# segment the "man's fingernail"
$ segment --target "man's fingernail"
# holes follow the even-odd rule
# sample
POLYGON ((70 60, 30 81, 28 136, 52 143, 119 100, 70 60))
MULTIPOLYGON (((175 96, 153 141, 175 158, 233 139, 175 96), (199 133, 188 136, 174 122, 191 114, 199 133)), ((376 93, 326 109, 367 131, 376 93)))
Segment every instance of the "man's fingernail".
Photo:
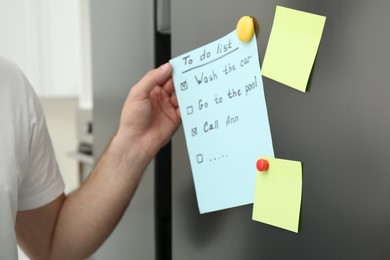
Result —
POLYGON ((160 66, 161 71, 162 70, 167 70, 169 67, 169 63, 166 63, 160 66))

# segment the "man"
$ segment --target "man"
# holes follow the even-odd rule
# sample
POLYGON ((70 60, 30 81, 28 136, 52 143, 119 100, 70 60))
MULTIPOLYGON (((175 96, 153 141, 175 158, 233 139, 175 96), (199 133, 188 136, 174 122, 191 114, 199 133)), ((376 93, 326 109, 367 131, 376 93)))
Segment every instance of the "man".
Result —
POLYGON ((41 107, 27 80, 17 67, 0 58, 0 229, 0 259, 17 259, 16 241, 31 259, 84 259, 93 253, 109 235, 119 221, 131 199, 146 167, 161 147, 167 143, 180 125, 181 120, 171 75, 172 69, 170 64, 165 64, 158 68, 147 73, 131 90, 123 107, 118 130, 86 182, 76 191, 65 197, 63 192, 64 186, 60 177, 41 107))

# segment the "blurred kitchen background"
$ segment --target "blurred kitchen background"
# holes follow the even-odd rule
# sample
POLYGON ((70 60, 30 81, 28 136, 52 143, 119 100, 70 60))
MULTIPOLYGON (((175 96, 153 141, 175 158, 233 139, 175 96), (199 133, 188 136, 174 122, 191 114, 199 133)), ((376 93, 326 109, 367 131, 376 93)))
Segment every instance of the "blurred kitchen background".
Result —
MULTIPOLYGON (((168 60, 170 56, 169 15, 169 1, 138 1, 118 0, 112 1, 94 0, 0 0, 0 54, 15 62, 26 74, 40 99, 45 112, 47 123, 60 169, 66 185, 66 193, 71 192, 78 187, 89 174, 95 161, 101 154, 117 128, 119 117, 123 102, 130 88, 149 70, 168 60), (157 4, 161 11, 155 20, 157 4)), ((105 244, 91 259, 127 259, 132 247, 141 249, 143 257, 133 254, 134 259, 153 259, 155 251, 149 249, 154 243, 155 236, 154 229, 154 161, 147 170, 136 196, 132 203, 133 212, 131 217, 127 212, 119 226, 105 244), (129 234, 138 234, 138 242, 129 243, 129 234)), ((21 251, 19 259, 27 259, 21 251)))

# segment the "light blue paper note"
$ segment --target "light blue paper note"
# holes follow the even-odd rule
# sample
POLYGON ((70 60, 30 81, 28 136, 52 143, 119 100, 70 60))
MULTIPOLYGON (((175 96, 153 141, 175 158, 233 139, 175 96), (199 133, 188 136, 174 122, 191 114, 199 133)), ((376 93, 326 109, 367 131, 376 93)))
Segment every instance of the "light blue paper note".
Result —
POLYGON ((258 56, 256 36, 250 42, 244 43, 239 41, 235 30, 227 35, 211 43, 177 57, 170 61, 173 67, 173 78, 179 103, 196 192, 199 209, 201 213, 210 212, 253 203, 256 174, 256 163, 258 155, 274 157, 272 142, 258 56))

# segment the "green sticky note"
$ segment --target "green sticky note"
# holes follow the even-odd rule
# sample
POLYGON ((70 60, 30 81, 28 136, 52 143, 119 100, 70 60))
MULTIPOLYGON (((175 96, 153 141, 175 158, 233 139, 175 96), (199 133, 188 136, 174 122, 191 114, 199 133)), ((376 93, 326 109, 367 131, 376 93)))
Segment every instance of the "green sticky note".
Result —
POLYGON ((295 161, 272 158, 261 157, 258 159, 265 159, 269 162, 269 166, 268 170, 262 172, 258 171, 256 178, 255 196, 252 216, 253 220, 268 224, 294 232, 298 233, 299 220, 301 203, 302 185, 302 169, 301 162, 295 161))
POLYGON ((317 53, 325 23, 326 17, 283 7, 277 5, 273 24, 262 67, 262 74, 267 77, 289 86, 303 92, 305 92, 315 58, 317 53))

